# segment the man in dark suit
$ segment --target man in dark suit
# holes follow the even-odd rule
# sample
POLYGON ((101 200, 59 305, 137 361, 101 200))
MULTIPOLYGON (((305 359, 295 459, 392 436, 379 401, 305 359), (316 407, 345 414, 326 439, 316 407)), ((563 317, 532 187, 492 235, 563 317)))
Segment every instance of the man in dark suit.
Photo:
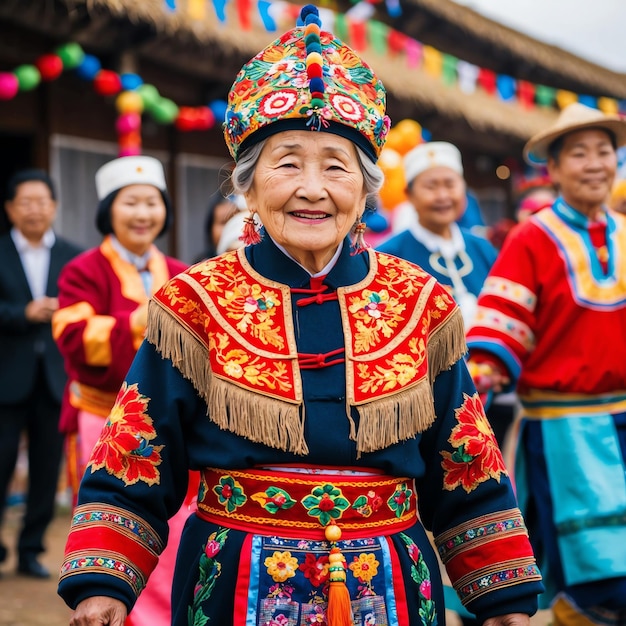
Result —
MULTIPOLYGON (((49 578, 49 571, 38 561, 38 555, 44 551, 43 536, 53 516, 64 439, 58 429, 60 406, 66 380, 62 359, 51 334, 51 317, 57 306, 57 279, 62 267, 82 249, 55 235, 52 228, 56 213, 56 197, 51 179, 42 170, 22 170, 14 175, 8 183, 5 209, 12 227, 10 232, 0 236, 0 521, 4 512, 8 489, 15 469, 22 432, 27 434, 29 481, 25 512, 17 547, 19 573, 39 578, 49 578)), ((7 548, 0 542, 0 563, 7 557, 7 548)))

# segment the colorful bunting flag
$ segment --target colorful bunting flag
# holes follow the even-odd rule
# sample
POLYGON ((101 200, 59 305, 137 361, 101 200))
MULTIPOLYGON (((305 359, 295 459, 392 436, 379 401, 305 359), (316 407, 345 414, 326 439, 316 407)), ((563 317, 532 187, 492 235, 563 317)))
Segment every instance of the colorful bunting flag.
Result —
POLYGON ((535 99, 537 103, 541 106, 548 107, 552 107, 555 101, 556 97, 556 89, 548 86, 542 85, 536 85, 535 92, 535 99))
POLYGON ((578 101, 578 96, 574 93, 570 91, 566 90, 557 90, 556 95, 556 101, 560 110, 571 104, 578 101))
POLYGON ((248 31, 252 29, 251 16, 252 0, 235 0, 235 1, 240 28, 244 31, 248 31))
POLYGON ((424 45, 422 50, 423 60, 423 68, 425 72, 435 77, 440 77, 442 73, 443 59, 442 53, 438 50, 428 45, 424 45))
POLYGON ((487 94, 492 95, 496 92, 496 74, 491 70, 484 68, 480 68, 479 71, 477 81, 478 83, 487 94))
POLYGON ((361 54, 367 47, 366 26, 366 22, 356 21, 348 21, 350 32, 350 40, 352 48, 361 54))
POLYGON ((442 54, 442 80, 447 86, 451 86, 457 83, 457 67, 458 59, 452 55, 446 54, 442 54))
POLYGON ((531 108, 534 104, 535 92, 535 88, 533 84, 527 81, 519 80, 517 82, 517 96, 518 100, 523 107, 527 108, 531 108))
POLYGON ((465 93, 470 94, 475 92, 478 76, 480 69, 478 66, 462 60, 457 61, 458 86, 465 93))
POLYGON ((188 0, 187 10, 190 18, 192 19, 201 21, 206 19, 207 14, 206 11, 206 0, 188 0))
POLYGON ((516 92, 516 83, 515 79, 510 76, 506 75, 498 75, 496 81, 497 90, 500 96, 504 101, 508 101, 512 100, 515 96, 516 92))
POLYGON ((225 12, 226 6, 228 0, 213 0, 213 4, 216 15, 219 21, 223 24, 226 20, 225 12))
POLYGON ((418 41, 407 37, 405 40, 405 52, 408 66, 411 68, 418 68, 422 59, 423 47, 418 41))
POLYGON ((270 10, 273 3, 267 0, 258 0, 258 8, 260 17, 264 27, 266 31, 271 32, 275 32, 277 28, 276 22, 274 18, 271 14, 270 10))
POLYGON ((372 20, 367 23, 368 38, 374 51, 382 56, 388 53, 388 41, 390 32, 390 28, 386 25, 378 21, 372 20))

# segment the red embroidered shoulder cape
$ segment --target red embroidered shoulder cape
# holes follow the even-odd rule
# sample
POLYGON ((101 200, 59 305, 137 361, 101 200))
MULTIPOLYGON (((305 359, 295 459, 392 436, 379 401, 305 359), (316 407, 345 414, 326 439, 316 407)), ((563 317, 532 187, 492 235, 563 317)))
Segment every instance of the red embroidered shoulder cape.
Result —
MULTIPOLYGON (((166 284, 151 300, 148 340, 188 378, 207 403, 209 418, 223 428, 256 442, 300 454, 306 454, 302 384, 299 370, 289 286, 265 279, 251 267, 242 249, 193 266, 166 284)), ((429 274, 404 260, 370 250, 370 271, 363 281, 337 289, 345 338, 346 380, 346 408, 359 454, 384 448, 425 430, 435 419, 431 382, 439 372, 453 365, 465 352, 464 330, 459 309, 443 287, 429 274), (360 416, 358 430, 349 414, 354 407, 360 416)))

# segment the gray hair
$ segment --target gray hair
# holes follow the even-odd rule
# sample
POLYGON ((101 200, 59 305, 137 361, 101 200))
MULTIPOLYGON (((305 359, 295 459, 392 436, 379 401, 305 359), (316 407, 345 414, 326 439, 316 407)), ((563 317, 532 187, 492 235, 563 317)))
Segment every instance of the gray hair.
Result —
MULTIPOLYGON (((235 193, 240 194, 246 193, 251 187, 256 166, 262 150, 267 140, 263 140, 247 149, 243 152, 232 173, 231 178, 232 185, 235 193)), ((373 162, 358 146, 355 146, 360 168, 364 179, 364 183, 368 198, 375 196, 382 186, 384 182, 384 174, 378 165, 373 162)))

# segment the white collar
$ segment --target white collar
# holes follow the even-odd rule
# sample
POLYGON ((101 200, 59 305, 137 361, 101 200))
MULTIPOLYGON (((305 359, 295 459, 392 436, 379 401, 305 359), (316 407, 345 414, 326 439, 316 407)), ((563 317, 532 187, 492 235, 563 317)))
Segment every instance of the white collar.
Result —
POLYGON ((454 221, 450 226, 452 238, 448 239, 442 237, 425 228, 417 221, 417 220, 409 226, 409 230, 415 238, 420 242, 431 252, 439 252, 444 258, 453 259, 466 248, 464 239, 460 227, 454 221))
POLYGON ((110 235, 111 244, 115 250, 120 256, 122 259, 130 263, 140 271, 146 270, 152 252, 151 247, 144 255, 137 255, 125 248, 113 234, 110 235))
POLYGON ((21 254, 30 249, 39 248, 43 247, 49 250, 52 248, 56 240, 55 234, 51 228, 45 232, 38 245, 33 245, 16 227, 12 227, 10 233, 17 250, 21 254))
POLYGON ((296 263, 311 275, 311 277, 323 276, 329 273, 332 268, 336 263, 341 253, 343 245, 343 241, 341 241, 335 253, 327 265, 320 271, 312 275, 311 272, 296 260, 292 255, 288 253, 286 249, 272 239, 277 248, 285 255, 296 263))

